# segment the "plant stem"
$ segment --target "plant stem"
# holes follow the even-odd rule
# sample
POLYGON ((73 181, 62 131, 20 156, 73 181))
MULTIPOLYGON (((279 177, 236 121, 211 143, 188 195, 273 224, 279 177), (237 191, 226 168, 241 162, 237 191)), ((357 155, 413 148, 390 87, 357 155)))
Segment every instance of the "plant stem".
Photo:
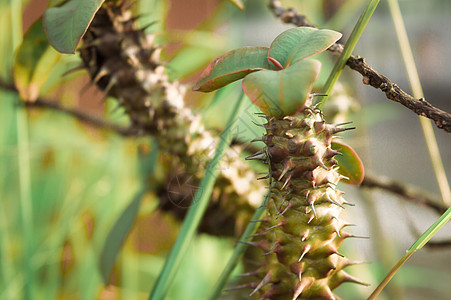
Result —
MULTIPOLYGON (((380 1, 381 0, 370 0, 364 11, 361 15, 352 32, 345 46, 343 51, 338 59, 321 92, 322 94, 329 95, 342 72, 357 43, 360 38, 362 33, 376 8, 380 1)), ((322 96, 317 98, 318 109, 319 107, 321 110, 324 104, 327 99, 327 96, 322 96)))
MULTIPOLYGON (((420 80, 406 31, 399 5, 397 0, 388 0, 389 7, 396 32, 401 52, 413 95, 416 98, 423 98, 424 96, 420 80)), ((431 121, 423 117, 419 117, 422 129, 436 178, 442 197, 444 203, 449 206, 451 205, 451 193, 446 174, 444 169, 436 139, 432 128, 431 121)))
MULTIPOLYGON (((18 159, 19 179, 20 199, 19 201, 20 205, 23 245, 24 249, 23 253, 24 275, 24 299, 32 299, 34 296, 34 269, 32 265, 33 247, 33 237, 32 204, 31 187, 30 164, 29 139, 28 134, 28 122, 26 112, 23 108, 19 107, 16 110, 18 159)), ((15 51, 22 41, 22 26, 21 22, 22 12, 22 1, 10 0, 11 21, 12 39, 12 50, 15 51)))
POLYGON ((221 274, 209 299, 212 300, 218 299, 222 292, 228 280, 238 261, 244 253, 248 246, 246 243, 240 243, 247 240, 251 235, 255 233, 259 226, 259 222, 255 222, 260 219, 261 219, 266 211, 266 206, 264 205, 267 201, 269 197, 270 193, 268 192, 264 198, 262 205, 256 209, 253 216, 251 220, 248 224, 238 243, 235 248, 233 253, 226 266, 221 274))
POLYGON ((215 181, 220 171, 219 165, 229 146, 232 139, 232 132, 243 103, 244 95, 242 92, 240 98, 237 102, 233 110, 230 118, 224 131, 221 136, 214 156, 208 165, 203 178, 193 200, 193 204, 189 209, 179 234, 171 250, 163 268, 149 297, 149 300, 160 300, 164 299, 176 275, 177 270, 188 247, 195 233, 208 205, 215 181))

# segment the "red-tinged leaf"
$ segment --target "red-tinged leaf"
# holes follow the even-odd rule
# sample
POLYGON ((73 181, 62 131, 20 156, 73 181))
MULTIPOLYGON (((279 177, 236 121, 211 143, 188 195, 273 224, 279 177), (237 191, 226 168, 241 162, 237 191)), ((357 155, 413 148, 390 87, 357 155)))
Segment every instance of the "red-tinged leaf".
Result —
POLYGON ((70 53, 74 54, 77 47, 95 15, 98 10, 104 1, 105 0, 71 0, 65 2, 60 6, 47 9, 43 16, 43 22, 46 33, 51 45, 58 51, 62 53, 70 53))
POLYGON ((299 62, 285 69, 278 71, 270 70, 266 70, 250 74, 245 77, 243 81, 243 90, 253 103, 257 105, 266 114, 272 116, 281 117, 294 114, 298 111, 302 109, 306 101, 310 94, 313 84, 316 80, 319 74, 321 65, 319 61, 311 59, 307 59, 299 62))
POLYGON ((356 185, 360 185, 363 180, 364 176, 364 168, 363 164, 361 160, 355 151, 349 146, 345 144, 333 141, 331 145, 331 149, 337 150, 343 154, 334 157, 338 160, 339 168, 338 173, 349 178, 349 180, 343 179, 342 181, 348 184, 356 185))
POLYGON ((229 52, 210 63, 208 67, 202 72, 200 81, 195 86, 193 90, 204 92, 211 92, 237 80, 241 79, 250 73, 265 69, 270 69, 269 63, 266 57, 269 49, 266 47, 244 47, 229 52))
POLYGON ((342 34, 335 31, 324 29, 319 29, 308 27, 298 27, 287 30, 279 35, 272 43, 268 55, 278 61, 282 66, 287 67, 299 61, 324 51, 341 38, 342 34))

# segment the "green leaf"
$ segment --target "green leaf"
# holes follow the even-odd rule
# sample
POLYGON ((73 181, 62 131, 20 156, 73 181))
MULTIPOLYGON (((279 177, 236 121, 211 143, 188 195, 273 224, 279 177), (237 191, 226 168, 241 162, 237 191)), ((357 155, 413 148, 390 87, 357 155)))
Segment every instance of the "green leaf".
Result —
POLYGON ((209 64, 206 69, 202 72, 200 81, 195 86, 193 90, 204 92, 211 92, 237 80, 241 79, 250 73, 264 69, 271 69, 267 59, 268 49, 267 47, 243 47, 231 51, 218 58, 209 64))
POLYGON ((301 60, 322 52, 328 48, 338 40, 341 38, 342 34, 335 31, 324 29, 319 29, 308 27, 298 27, 287 30, 279 35, 272 43, 268 55, 278 61, 282 66, 287 67, 301 60))
POLYGON ((18 49, 14 61, 13 74, 16 87, 18 90, 21 97, 27 101, 35 101, 39 95, 42 87, 44 85, 51 75, 53 67, 60 61, 62 55, 54 50, 49 44, 42 26, 42 20, 38 19, 30 28, 27 32, 22 43, 18 49))
POLYGON ((331 147, 333 150, 337 150, 344 155, 337 155, 335 158, 338 160, 339 168, 338 172, 342 175, 348 177, 350 180, 344 179, 342 181, 348 184, 355 185, 360 185, 363 180, 364 176, 364 169, 363 164, 361 160, 355 151, 349 146, 345 144, 337 142, 332 142, 331 147))
POLYGON ((71 0, 58 7, 54 7, 47 9, 43 16, 44 27, 51 45, 58 51, 64 53, 74 53, 78 45, 96 13, 104 1, 105 0, 71 0))
POLYGON ((145 189, 144 189, 138 193, 122 213, 113 226, 107 237, 101 253, 99 261, 101 274, 105 284, 108 284, 111 271, 121 248, 125 241, 133 225, 138 214, 141 201, 145 193, 145 189))
POLYGON ((321 65, 319 61, 311 59, 307 59, 299 62, 285 69, 278 71, 266 70, 250 74, 243 79, 243 89, 253 103, 257 105, 266 114, 272 116, 281 117, 294 114, 298 111, 303 108, 305 102, 309 96, 313 85, 319 74, 321 65))

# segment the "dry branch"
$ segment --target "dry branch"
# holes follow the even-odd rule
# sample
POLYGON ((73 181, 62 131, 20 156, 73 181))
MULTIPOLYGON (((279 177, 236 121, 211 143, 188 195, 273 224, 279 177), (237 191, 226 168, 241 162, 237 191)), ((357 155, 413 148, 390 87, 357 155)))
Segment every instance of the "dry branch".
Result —
MULTIPOLYGON (((404 91, 386 77, 375 70, 365 62, 364 58, 356 56, 351 56, 346 64, 352 69, 360 73, 363 77, 363 83, 371 86, 384 92, 387 98, 403 105, 414 112, 418 115, 431 119, 437 127, 442 129, 446 132, 451 133, 451 114, 435 107, 428 102, 423 98, 417 99, 404 91)), ((306 17, 297 13, 295 10, 283 8, 278 0, 271 0, 269 5, 274 14, 284 22, 293 24, 297 26, 301 26, 316 27, 308 21, 306 17)), ((328 49, 331 52, 338 55, 342 53, 343 49, 343 44, 337 43, 328 49)))

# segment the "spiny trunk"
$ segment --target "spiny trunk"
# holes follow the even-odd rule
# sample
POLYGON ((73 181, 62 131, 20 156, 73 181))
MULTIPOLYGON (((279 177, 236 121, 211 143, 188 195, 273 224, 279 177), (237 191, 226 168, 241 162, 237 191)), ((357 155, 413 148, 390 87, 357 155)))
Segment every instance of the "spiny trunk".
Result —
POLYGON ((271 180, 271 197, 267 204, 268 211, 256 240, 252 244, 265 250, 266 262, 257 270, 261 281, 249 284, 254 290, 252 294, 257 294, 263 299, 338 299, 331 291, 344 282, 361 282, 346 273, 343 269, 353 263, 337 252, 345 238, 352 236, 343 230, 346 225, 340 218, 340 213, 343 209, 343 205, 347 203, 342 196, 343 192, 337 189, 341 176, 338 172, 337 162, 333 157, 339 153, 331 148, 331 142, 335 134, 347 129, 326 124, 320 110, 307 107, 300 113, 282 118, 267 117, 268 122, 265 126, 267 132, 262 139, 266 146, 265 150, 251 158, 263 159, 269 162, 271 180))
MULTIPOLYGON (((178 201, 176 193, 171 193, 172 184, 186 177, 192 177, 186 184, 197 186, 204 173, 206 163, 211 159, 219 140, 218 136, 206 130, 201 123, 200 115, 196 115, 189 109, 184 106, 185 87, 176 82, 170 82, 165 73, 165 66, 159 59, 160 49, 152 43, 155 35, 145 34, 143 29, 137 28, 136 21, 125 1, 108 1, 99 10, 84 37, 81 56, 94 82, 108 95, 116 98, 124 108, 132 123, 133 127, 139 130, 141 134, 150 134, 155 137, 168 165, 168 178, 159 193, 162 201, 161 208, 175 210, 178 215, 183 215, 191 199, 185 199, 182 210, 175 205, 178 201)), ((226 157, 221 166, 221 173, 215 190, 211 208, 207 212, 203 230, 217 234, 237 235, 243 230, 253 211, 253 206, 261 200, 265 190, 262 183, 254 181, 255 173, 249 170, 247 164, 238 157, 243 150, 239 147, 233 147, 227 152, 226 157)), ((183 200, 188 195, 179 195, 183 200)), ((176 192, 184 191, 183 187, 176 192)))

